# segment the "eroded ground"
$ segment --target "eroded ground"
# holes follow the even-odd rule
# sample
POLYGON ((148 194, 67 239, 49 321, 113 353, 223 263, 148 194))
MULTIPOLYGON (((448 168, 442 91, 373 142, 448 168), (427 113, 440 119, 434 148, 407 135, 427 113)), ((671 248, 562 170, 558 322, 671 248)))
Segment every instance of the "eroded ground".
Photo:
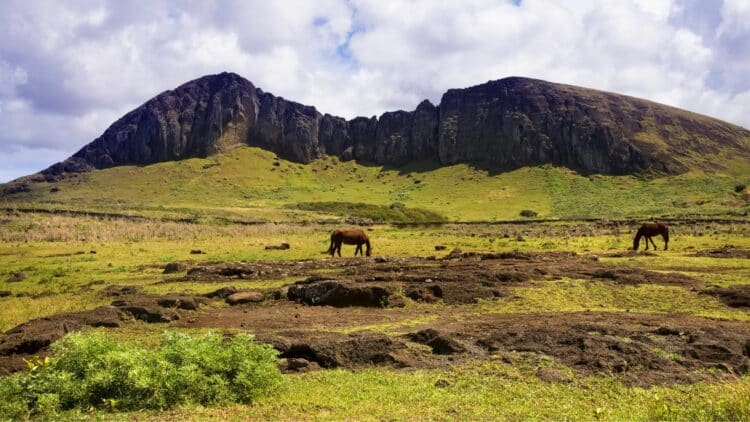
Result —
MULTIPOLYGON (((23 358, 46 353, 49 344, 70 331, 93 328, 126 331, 135 326, 194 330, 213 329, 227 332, 250 331, 282 352, 280 364, 286 372, 304 372, 327 368, 444 368, 477 360, 514 361, 519 354, 529 361, 549 359, 581 376, 598 375, 615 376, 627 384, 644 386, 723 379, 747 373, 750 368, 750 282, 745 279, 746 263, 731 261, 739 268, 740 282, 728 285, 711 281, 717 272, 735 273, 721 258, 745 260, 749 251, 738 246, 695 250, 668 261, 665 253, 547 251, 441 252, 439 257, 381 256, 370 258, 299 259, 264 261, 201 261, 195 258, 167 266, 142 264, 139 268, 154 279, 149 283, 132 286, 91 282, 79 288, 93 290, 101 306, 89 311, 58 314, 30 321, 7 331, 0 340, 0 372, 6 373, 23 368, 23 358)), ((569 374, 541 366, 536 376, 552 382, 569 382, 569 374)))

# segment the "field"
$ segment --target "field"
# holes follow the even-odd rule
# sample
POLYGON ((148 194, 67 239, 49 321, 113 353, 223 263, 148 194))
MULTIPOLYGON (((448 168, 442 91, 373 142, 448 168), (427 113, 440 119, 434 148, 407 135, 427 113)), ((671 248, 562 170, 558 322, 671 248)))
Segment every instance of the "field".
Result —
MULTIPOLYGON (((34 183, 0 202, 0 374, 30 374, 21 384, 0 383, 0 393, 26 384, 42 388, 53 368, 68 361, 61 345, 91 345, 100 351, 73 367, 103 368, 88 387, 36 396, 0 411, 2 417, 129 419, 602 419, 747 419, 750 406, 750 232, 747 163, 727 161, 717 171, 695 170, 679 176, 617 176, 581 175, 566 169, 547 166, 503 172, 466 165, 439 167, 430 162, 392 169, 326 158, 304 165, 286 161, 258 148, 240 147, 217 157, 95 171, 53 183, 34 183), (275 388, 244 401, 214 380, 216 339, 209 332, 244 341, 238 334, 252 334, 257 344, 274 346, 273 371, 284 375, 257 377, 275 388), (351 258, 354 247, 344 247, 344 258, 325 256, 331 230, 342 225, 362 225, 373 241, 373 257, 351 258), (657 236, 658 251, 632 251, 632 237, 640 222, 656 218, 670 223, 669 251, 657 236), (130 355, 157 359, 151 366, 174 367, 171 376, 151 379, 130 355), (65 394, 88 388, 93 392, 86 405, 64 404, 65 394), (180 348, 199 363, 187 363, 169 350, 180 348), (152 387, 128 398, 132 385, 152 387), (193 381, 201 364, 205 366, 204 382, 193 381), (179 383, 190 395, 170 396, 179 383), (220 390, 194 390, 192 384, 220 390), (117 376, 134 378, 118 385, 117 376)), ((225 368, 222 377, 239 369, 225 368)))
MULTIPOLYGON (((282 380, 276 390, 249 403, 211 407, 184 405, 167 411, 124 411, 105 406, 55 413, 53 418, 156 419, 497 419, 741 419, 749 417, 750 381, 747 377, 750 331, 750 222, 729 217, 717 222, 692 219, 672 222, 668 252, 657 237, 658 252, 629 252, 636 223, 619 221, 401 225, 379 224, 367 228, 373 243, 373 258, 352 258, 353 247, 344 247, 344 258, 323 256, 333 224, 309 221, 241 225, 212 220, 193 222, 163 221, 165 213, 142 219, 8 211, 0 216, 0 291, 0 332, 41 316, 49 319, 25 326, 20 335, 6 334, 0 345, 23 344, 26 352, 0 357, 0 367, 4 373, 26 368, 25 359, 49 353, 45 347, 29 352, 30 336, 59 335, 57 322, 126 343, 153 349, 165 331, 201 335, 207 332, 248 333, 281 351, 282 380), (258 301, 231 305, 222 298, 221 288, 260 293, 258 301), (96 327, 102 308, 116 302, 122 316, 108 327, 96 327), (288 251, 264 248, 289 242, 288 251), (163 270, 172 262, 174 273, 163 270)), ((423 203, 404 202, 408 207, 430 209, 423 203)), ((519 207, 550 210, 523 202, 519 207)), ((286 215, 283 206, 273 216, 286 215)))

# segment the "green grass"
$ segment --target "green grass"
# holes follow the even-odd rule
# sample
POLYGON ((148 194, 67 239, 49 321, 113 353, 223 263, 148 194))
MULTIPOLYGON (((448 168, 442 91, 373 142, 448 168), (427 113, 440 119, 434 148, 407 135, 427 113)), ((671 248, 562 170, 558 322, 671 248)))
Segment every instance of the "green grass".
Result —
POLYGON ((420 370, 411 372, 371 369, 354 372, 339 370, 322 371, 303 375, 285 375, 284 382, 277 395, 260 399, 252 406, 233 406, 221 408, 191 408, 158 414, 142 412, 122 415, 116 418, 136 418, 210 420, 440 420, 450 419, 471 420, 697 420, 747 420, 750 401, 750 379, 746 378, 723 384, 703 384, 645 389, 625 386, 609 377, 584 378, 568 383, 547 383, 532 375, 538 365, 517 360, 513 365, 496 362, 481 362, 455 367, 449 370, 420 370), (448 381, 447 387, 435 386, 438 380, 448 381))
POLYGON ((388 206, 336 201, 331 201, 327 202, 301 202, 289 207, 304 210, 332 214, 344 217, 356 217, 378 223, 391 222, 422 223, 427 222, 431 223, 436 222, 442 222, 446 221, 445 217, 435 212, 422 209, 414 209, 408 208, 400 203, 394 203, 388 206))
MULTIPOLYGON (((0 217, 10 223, 0 228, 0 237, 13 240, 0 243, 0 290, 10 290, 11 297, 0 298, 0 330, 4 331, 27 320, 56 313, 92 309, 109 301, 96 293, 106 285, 137 285, 147 292, 163 294, 190 291, 199 295, 231 284, 238 288, 275 289, 296 279, 189 283, 173 281, 181 275, 162 274, 162 267, 170 261, 184 262, 189 266, 208 261, 233 261, 323 258, 329 242, 328 236, 333 226, 272 224, 253 226, 141 222, 30 214, 5 214, 0 217), (263 246, 288 241, 292 247, 285 251, 265 250, 263 246), (9 275, 20 271, 27 273, 25 281, 14 283, 3 282, 9 275), (190 249, 201 249, 206 254, 192 256, 190 249)), ((626 228, 618 233, 597 233, 590 224, 581 233, 572 234, 565 223, 549 223, 530 226, 498 225, 448 225, 441 227, 405 227, 377 226, 370 232, 375 256, 441 256, 456 247, 466 251, 541 251, 567 250, 598 254, 627 249, 631 240, 626 228), (446 245, 447 251, 435 252, 434 245, 446 245), (524 241, 517 241, 517 235, 523 235, 524 241)), ((701 237, 676 229, 669 252, 659 251, 657 257, 601 258, 605 262, 663 271, 683 271, 710 285, 750 284, 750 260, 691 257, 692 247, 700 249, 718 247, 729 244, 750 248, 747 226, 731 225, 701 237)), ((702 315, 722 315, 737 319, 737 310, 715 307, 715 299, 653 285, 654 292, 616 286, 611 289, 562 284, 548 286, 549 295, 561 295, 557 308, 584 309, 591 303, 619 310, 640 308, 646 311, 668 311, 669 305, 679 310, 682 302, 691 313, 702 315), (648 297, 652 293, 667 302, 660 310, 648 297), (627 302, 629 296, 634 296, 635 304, 627 302)), ((343 249, 344 255, 353 255, 353 247, 343 249)), ((528 289, 527 294, 545 291, 528 289)))
POLYGON ((589 311, 618 312, 685 313, 710 318, 749 320, 750 314, 744 311, 726 307, 719 301, 711 296, 701 295, 681 287, 646 284, 636 286, 620 285, 613 283, 566 279, 557 281, 535 282, 535 287, 514 288, 511 298, 498 301, 483 302, 480 313, 576 312, 589 311))
POLYGON ((314 197, 316 202, 341 203, 360 203, 380 208, 401 202, 407 209, 422 210, 414 215, 398 216, 407 219, 438 215, 453 221, 482 221, 520 219, 521 210, 535 211, 540 218, 600 217, 605 218, 732 214, 747 212, 750 206, 733 188, 739 183, 750 183, 748 163, 727 162, 727 171, 711 173, 696 170, 682 175, 647 179, 634 176, 583 176, 564 168, 545 166, 524 168, 500 173, 463 164, 441 167, 431 163, 416 163, 400 168, 365 165, 329 157, 305 165, 278 159, 271 153, 258 148, 239 147, 227 153, 206 159, 189 159, 140 167, 126 166, 94 171, 62 182, 32 184, 32 192, 3 198, 3 206, 110 211, 169 217, 242 219, 246 220, 297 221, 341 216, 341 206, 331 210, 308 205, 314 197), (54 185, 59 191, 49 192, 54 185))

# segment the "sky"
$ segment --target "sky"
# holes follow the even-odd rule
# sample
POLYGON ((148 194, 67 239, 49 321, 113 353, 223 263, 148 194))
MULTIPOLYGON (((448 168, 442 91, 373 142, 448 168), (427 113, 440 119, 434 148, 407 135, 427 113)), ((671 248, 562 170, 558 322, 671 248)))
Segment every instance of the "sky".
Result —
POLYGON ((523 76, 628 94, 702 113, 750 128, 750 0, 464 0, 460 1, 334 0, 229 0, 225 1, 99 0, 4 0, 0 2, 0 183, 35 172, 66 158, 101 134, 113 121, 159 93, 206 74, 230 71, 240 74, 264 90, 342 117, 371 116, 398 109, 412 110, 425 97, 437 105, 444 90, 470 86, 509 76, 523 76))

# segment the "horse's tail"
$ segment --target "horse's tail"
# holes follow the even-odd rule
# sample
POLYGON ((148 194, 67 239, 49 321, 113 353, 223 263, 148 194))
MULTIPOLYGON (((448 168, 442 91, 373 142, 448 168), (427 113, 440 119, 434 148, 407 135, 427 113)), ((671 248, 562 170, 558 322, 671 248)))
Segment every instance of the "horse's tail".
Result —
POLYGON ((633 246, 633 250, 638 250, 640 240, 643 235, 643 228, 640 228, 637 232, 637 233, 634 239, 633 246))
POLYGON ((669 231, 668 226, 665 225, 664 227, 663 234, 663 238, 665 242, 665 249, 666 251, 667 247, 669 240, 669 231))

